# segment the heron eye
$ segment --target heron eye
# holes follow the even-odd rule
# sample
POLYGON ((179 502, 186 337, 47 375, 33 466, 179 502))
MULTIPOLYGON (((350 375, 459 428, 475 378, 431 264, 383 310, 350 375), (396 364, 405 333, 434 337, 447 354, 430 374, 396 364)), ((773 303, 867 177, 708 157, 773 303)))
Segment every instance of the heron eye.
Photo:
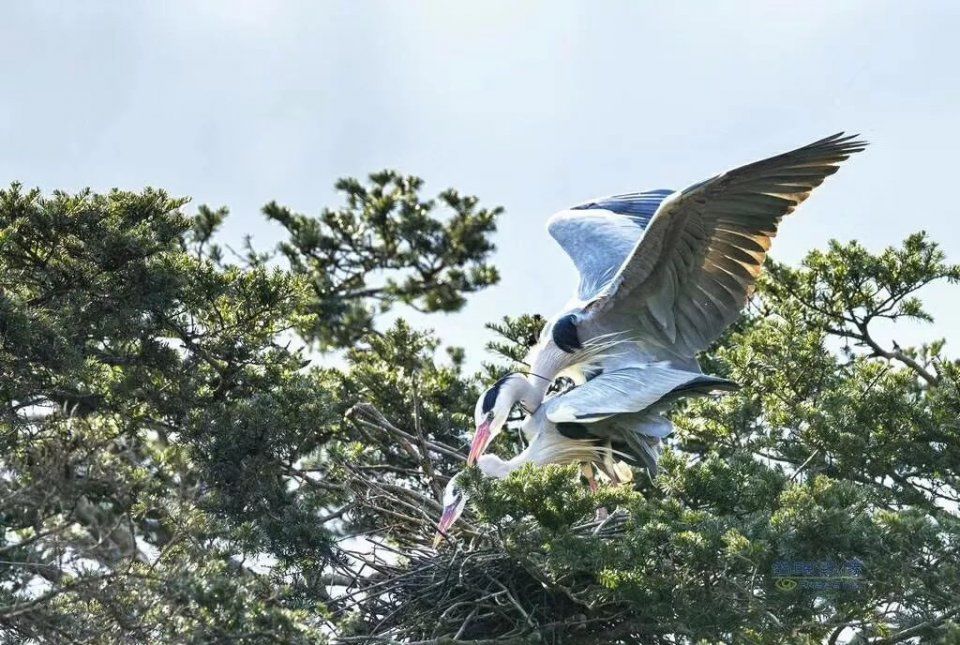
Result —
POLYGON ((492 421, 495 415, 493 411, 489 411, 491 412, 488 412, 486 417, 487 421, 492 421))

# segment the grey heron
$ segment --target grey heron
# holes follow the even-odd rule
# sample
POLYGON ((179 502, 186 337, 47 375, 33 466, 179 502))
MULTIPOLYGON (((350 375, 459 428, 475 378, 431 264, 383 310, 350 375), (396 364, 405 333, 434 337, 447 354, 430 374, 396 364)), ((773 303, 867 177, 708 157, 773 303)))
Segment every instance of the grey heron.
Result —
MULTIPOLYGON (((477 466, 487 477, 502 478, 527 463, 538 465, 579 463, 596 465, 613 481, 617 480, 613 457, 622 457, 646 467, 655 475, 661 447, 661 440, 672 432, 672 423, 662 414, 672 402, 683 397, 698 396, 735 389, 737 384, 725 379, 673 368, 666 361, 642 366, 627 367, 597 375, 589 381, 590 387, 581 386, 548 398, 524 422, 523 431, 531 440, 528 446, 514 457, 506 460, 490 453, 478 457, 477 466)), ((443 499, 444 510, 438 525, 439 535, 443 535, 462 513, 467 497, 456 475, 448 482, 443 499)))
MULTIPOLYGON (((566 370, 588 367, 595 373, 665 362, 674 368, 700 374, 695 354, 706 349, 738 316, 750 297, 781 219, 796 209, 849 156, 866 148, 865 141, 839 133, 786 153, 730 170, 680 191, 654 190, 592 200, 551 216, 547 229, 575 264, 581 278, 574 298, 545 326, 538 343, 527 356, 528 374, 514 373, 498 381, 479 398, 475 412, 475 428, 467 463, 473 464, 500 431, 517 402, 529 411, 537 410, 554 378, 566 370)), ((589 391, 596 381, 587 381, 579 389, 589 391)))

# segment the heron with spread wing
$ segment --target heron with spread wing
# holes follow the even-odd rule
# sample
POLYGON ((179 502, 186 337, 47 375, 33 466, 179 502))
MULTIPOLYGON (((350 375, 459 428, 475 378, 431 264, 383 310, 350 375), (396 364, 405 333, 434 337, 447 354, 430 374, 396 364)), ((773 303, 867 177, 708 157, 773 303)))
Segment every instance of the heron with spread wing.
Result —
MULTIPOLYGON (((548 231, 575 263, 581 278, 575 297, 544 328, 540 339, 525 361, 531 367, 529 374, 514 373, 498 381, 479 398, 475 412, 476 427, 467 462, 473 464, 505 424, 514 406, 519 403, 529 412, 537 411, 556 376, 573 371, 580 396, 603 396, 602 382, 590 376, 626 369, 647 369, 653 365, 665 366, 694 380, 701 373, 695 355, 709 346, 738 316, 753 292, 760 270, 782 218, 796 209, 850 155, 863 150, 867 143, 841 132, 798 149, 731 170, 680 191, 657 190, 596 199, 556 214, 548 221, 548 231)), ((657 382, 662 373, 652 371, 644 379, 645 387, 666 396, 671 390, 671 381, 657 382)))

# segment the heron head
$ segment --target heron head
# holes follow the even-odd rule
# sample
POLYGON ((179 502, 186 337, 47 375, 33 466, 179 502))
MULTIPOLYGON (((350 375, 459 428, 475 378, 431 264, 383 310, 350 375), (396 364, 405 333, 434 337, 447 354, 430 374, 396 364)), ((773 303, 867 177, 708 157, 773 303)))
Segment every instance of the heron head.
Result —
POLYGON ((441 517, 438 523, 438 531, 434 540, 434 549, 438 546, 441 540, 446 536, 449 529, 461 515, 464 509, 468 496, 464 489, 460 486, 459 481, 462 471, 450 479, 445 489, 443 497, 443 509, 441 517))
POLYGON ((479 456, 483 454, 490 443, 503 428, 514 405, 521 400, 527 386, 527 382, 524 376, 518 373, 512 373, 500 379, 484 392, 478 399, 475 410, 475 419, 476 427, 466 465, 473 465, 479 456))

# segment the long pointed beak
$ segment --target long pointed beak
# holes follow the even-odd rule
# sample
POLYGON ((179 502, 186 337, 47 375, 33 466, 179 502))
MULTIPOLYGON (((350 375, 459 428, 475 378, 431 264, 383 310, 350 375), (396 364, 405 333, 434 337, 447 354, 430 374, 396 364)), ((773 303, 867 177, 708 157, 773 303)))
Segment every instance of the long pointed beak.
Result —
POLYGON ((467 465, 470 466, 474 464, 479 456, 483 454, 487 447, 491 439, 490 425, 491 421, 485 421, 477 428, 473 437, 469 454, 467 460, 467 465))
POLYGON ((436 549, 439 545, 442 539, 447 536, 448 529, 452 526, 462 513, 463 506, 459 504, 454 504, 444 508, 442 515, 438 523, 438 531, 434 539, 433 548, 436 549))

